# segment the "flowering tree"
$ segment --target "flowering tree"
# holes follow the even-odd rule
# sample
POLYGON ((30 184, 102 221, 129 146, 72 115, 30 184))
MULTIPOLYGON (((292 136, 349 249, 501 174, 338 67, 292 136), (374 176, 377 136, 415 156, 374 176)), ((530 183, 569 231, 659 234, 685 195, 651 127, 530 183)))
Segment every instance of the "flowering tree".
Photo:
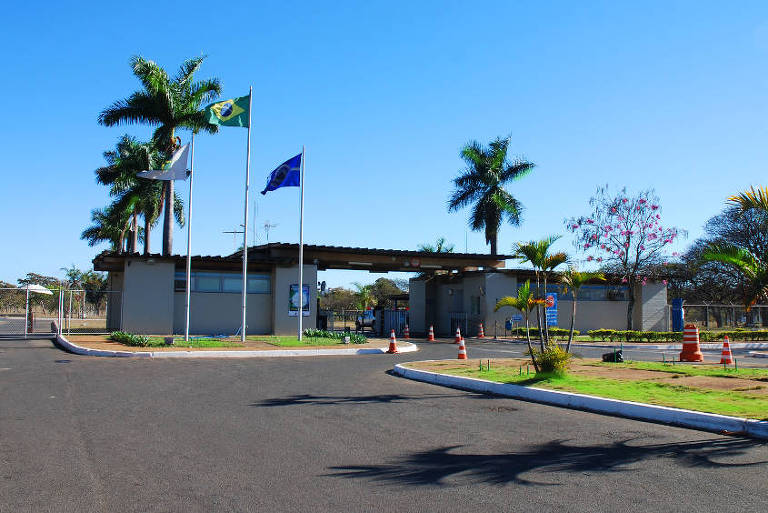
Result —
POLYGON ((621 275, 623 283, 627 284, 629 289, 629 300, 627 312, 627 329, 632 329, 632 313, 636 299, 637 285, 646 283, 648 271, 663 260, 665 246, 673 243, 678 236, 684 235, 684 232, 674 227, 664 227, 661 222, 661 209, 658 198, 652 189, 642 191, 632 198, 624 188, 614 195, 606 187, 598 187, 595 195, 590 200, 592 215, 566 219, 566 228, 577 236, 574 243, 579 250, 587 253, 586 261, 599 263, 605 270, 621 275))

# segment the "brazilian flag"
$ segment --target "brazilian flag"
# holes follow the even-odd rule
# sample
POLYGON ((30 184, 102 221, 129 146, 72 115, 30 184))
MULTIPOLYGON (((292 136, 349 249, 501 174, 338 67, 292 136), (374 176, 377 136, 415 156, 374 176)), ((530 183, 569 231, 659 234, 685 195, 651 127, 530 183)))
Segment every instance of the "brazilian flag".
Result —
POLYGON ((249 111, 250 95, 242 97, 220 101, 207 106, 203 111, 206 117, 207 123, 223 126, 249 127, 249 111))

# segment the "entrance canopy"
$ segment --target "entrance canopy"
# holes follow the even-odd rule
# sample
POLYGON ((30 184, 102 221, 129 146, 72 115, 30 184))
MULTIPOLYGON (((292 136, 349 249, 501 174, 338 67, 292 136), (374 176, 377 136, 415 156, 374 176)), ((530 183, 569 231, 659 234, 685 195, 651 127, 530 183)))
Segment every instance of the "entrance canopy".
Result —
MULTIPOLYGON (((420 251, 316 245, 304 244, 304 262, 317 264, 318 270, 336 269, 357 270, 367 270, 371 272, 387 272, 391 271, 412 272, 443 270, 475 270, 480 267, 487 268, 504 268, 506 259, 512 258, 511 256, 467 253, 440 253, 420 251)), ((283 264, 298 264, 298 244, 278 243, 272 243, 264 245, 249 247, 248 261, 265 261, 283 264)), ((238 252, 230 256, 240 258, 243 252, 238 252)))

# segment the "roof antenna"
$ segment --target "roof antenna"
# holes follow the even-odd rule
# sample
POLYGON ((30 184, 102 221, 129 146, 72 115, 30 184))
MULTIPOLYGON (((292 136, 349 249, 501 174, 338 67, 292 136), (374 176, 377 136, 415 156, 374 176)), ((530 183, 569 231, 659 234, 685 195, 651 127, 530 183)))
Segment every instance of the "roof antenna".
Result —
POLYGON ((268 246, 269 242, 269 233, 270 229, 278 226, 278 224, 271 224, 269 220, 266 220, 264 224, 264 228, 266 240, 266 243, 268 246))

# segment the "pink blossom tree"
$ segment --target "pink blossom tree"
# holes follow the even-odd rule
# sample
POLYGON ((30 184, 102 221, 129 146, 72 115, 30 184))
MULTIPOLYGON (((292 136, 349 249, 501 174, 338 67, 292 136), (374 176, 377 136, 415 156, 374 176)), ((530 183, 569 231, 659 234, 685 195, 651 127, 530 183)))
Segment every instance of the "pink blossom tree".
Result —
POLYGON ((629 299, 627 311, 627 329, 633 329, 632 313, 637 296, 638 285, 645 285, 649 271, 664 260, 664 249, 680 236, 684 236, 685 232, 674 227, 663 227, 661 219, 661 209, 658 198, 652 189, 643 191, 631 197, 624 188, 614 195, 606 187, 598 187, 594 196, 590 199, 591 215, 566 219, 566 228, 575 234, 574 245, 586 254, 586 261, 597 263, 607 272, 619 275, 623 284, 629 287, 629 299))

